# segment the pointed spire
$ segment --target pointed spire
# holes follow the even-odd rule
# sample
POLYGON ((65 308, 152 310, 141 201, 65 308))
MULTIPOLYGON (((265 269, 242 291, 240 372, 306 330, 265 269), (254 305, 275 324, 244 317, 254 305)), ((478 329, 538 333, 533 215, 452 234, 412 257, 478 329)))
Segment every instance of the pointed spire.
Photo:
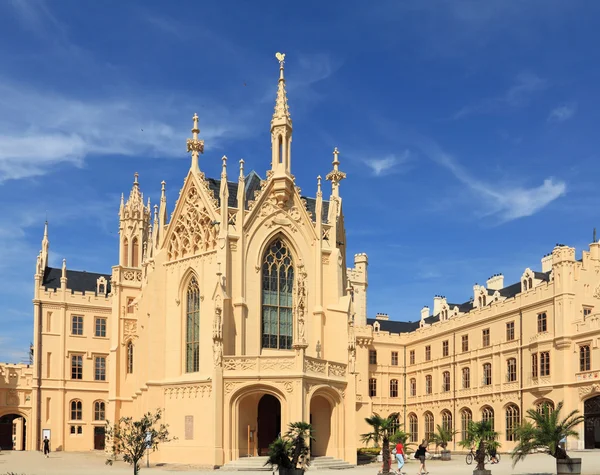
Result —
POLYGON ((317 197, 321 197, 322 196, 321 181, 322 179, 320 175, 317 178, 317 197))
POLYGON ((594 226, 593 231, 593 238, 592 242, 594 243, 598 242, 597 237, 596 229, 594 226))
POLYGON ((339 185, 341 181, 346 178, 346 173, 339 171, 339 152, 337 147, 335 147, 333 152, 334 158, 333 163, 333 169, 326 177, 327 180, 332 182, 332 195, 337 198, 339 195, 339 185))
POLYGON ((48 265, 49 248, 48 229, 48 221, 46 220, 45 222, 43 239, 42 240, 42 248, 40 254, 40 259, 41 271, 43 272, 48 265))
POLYGON ((239 174, 239 178, 240 182, 243 178, 244 180, 244 163, 245 163, 243 159, 240 159, 239 164, 239 169, 240 173, 239 174))
POLYGON ((139 175, 136 171, 134 174, 134 180, 132 188, 128 199, 124 207, 130 211, 133 211, 138 209, 143 208, 144 204, 143 203, 143 196, 140 191, 139 183, 138 179, 139 175))
POLYGON ((272 122, 271 121, 272 127, 276 122, 288 124, 291 129, 291 119, 285 86, 284 70, 285 54, 280 53, 276 53, 276 57, 280 65, 280 73, 277 92, 276 101, 272 122))
POLYGON ((192 138, 187 140, 187 151, 191 152, 192 158, 191 170, 195 171, 199 171, 199 167, 198 162, 199 154, 202 154, 204 150, 204 141, 198 139, 198 135, 200 131, 198 125, 199 116, 195 113, 193 117, 193 127, 191 130, 192 134, 192 138))
POLYGON ((67 280, 67 276, 66 259, 63 259, 62 263, 61 278, 60 277, 61 288, 66 288, 67 280))
POLYGON ((222 158, 222 167, 221 178, 226 179, 227 177, 227 157, 224 155, 222 158))

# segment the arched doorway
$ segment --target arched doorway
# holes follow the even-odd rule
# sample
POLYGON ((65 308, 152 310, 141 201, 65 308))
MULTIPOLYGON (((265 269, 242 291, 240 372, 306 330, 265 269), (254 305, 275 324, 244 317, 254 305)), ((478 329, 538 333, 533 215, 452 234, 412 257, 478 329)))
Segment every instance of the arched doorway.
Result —
POLYGON ((332 407, 330 403, 325 397, 317 395, 312 398, 310 404, 310 423, 312 424, 314 435, 314 439, 311 443, 311 455, 314 457, 327 455, 329 444, 331 437, 331 429, 332 407))
POLYGON ((269 394, 265 394, 261 398, 258 404, 257 425, 257 446, 259 455, 267 455, 269 446, 279 435, 281 431, 281 405, 279 400, 275 397, 269 394))
POLYGON ((600 448, 600 395, 590 398, 584 402, 585 449, 591 449, 600 448))
POLYGON ((26 429, 27 431, 26 419, 22 416, 18 414, 6 414, 0 418, 0 448, 3 450, 25 450, 26 446, 26 429))

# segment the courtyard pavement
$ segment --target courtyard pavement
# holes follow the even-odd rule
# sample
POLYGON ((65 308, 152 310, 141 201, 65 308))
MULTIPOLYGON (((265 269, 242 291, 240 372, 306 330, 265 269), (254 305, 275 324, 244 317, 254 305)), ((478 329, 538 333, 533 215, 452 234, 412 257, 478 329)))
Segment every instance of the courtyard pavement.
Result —
MULTIPOLYGON (((47 460, 40 452, 18 452, 2 451, 0 455, 0 475, 13 472, 19 475, 110 475, 133 474, 133 468, 119 461, 112 466, 105 465, 105 456, 99 452, 71 453, 60 452, 51 454, 47 460)), ((508 454, 502 454, 501 464, 485 466, 492 470, 492 475, 550 475, 556 473, 555 462, 550 456, 542 454, 532 454, 513 469, 508 454)), ((451 462, 427 461, 427 469, 431 475, 471 475, 474 467, 465 465, 465 455, 453 454, 451 462)), ((217 475, 219 471, 204 470, 199 467, 171 464, 145 469, 145 459, 140 474, 155 475, 163 475, 181 472, 192 474, 208 474, 217 475)), ((582 457, 582 475, 600 475, 600 451, 583 451, 581 452, 570 452, 571 457, 582 457)), ((332 470, 310 470, 306 475, 376 475, 381 464, 372 464, 342 471, 332 470)), ((405 472, 409 475, 417 475, 418 463, 411 459, 405 466, 405 472)), ((237 472, 241 475, 270 475, 270 472, 237 472)), ((236 472, 220 472, 224 474, 234 475, 236 472)))

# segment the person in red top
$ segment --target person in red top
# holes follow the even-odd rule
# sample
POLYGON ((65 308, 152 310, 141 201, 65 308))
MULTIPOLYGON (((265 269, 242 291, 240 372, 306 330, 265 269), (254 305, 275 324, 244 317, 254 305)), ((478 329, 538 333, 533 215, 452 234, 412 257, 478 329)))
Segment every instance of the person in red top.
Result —
POLYGON ((402 442, 399 441, 396 446, 395 448, 396 452, 396 458, 398 466, 398 472, 400 473, 404 473, 402 470, 403 466, 405 462, 405 456, 402 442))

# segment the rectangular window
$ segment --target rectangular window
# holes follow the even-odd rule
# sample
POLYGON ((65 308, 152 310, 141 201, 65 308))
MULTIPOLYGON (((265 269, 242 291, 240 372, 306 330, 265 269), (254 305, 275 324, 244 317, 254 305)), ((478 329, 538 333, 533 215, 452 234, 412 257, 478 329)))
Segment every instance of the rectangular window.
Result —
POLYGON ((443 357, 447 357, 449 354, 449 342, 450 341, 446 340, 442 342, 442 351, 443 357))
POLYGON ((51 326, 52 318, 52 312, 48 311, 50 312, 47 312, 46 325, 46 332, 51 332, 51 330, 52 324, 51 326))
POLYGON ((547 331, 547 318, 546 313, 540 313, 537 318, 538 320, 538 333, 543 333, 547 331))
POLYGON ((71 379, 75 379, 82 380, 83 357, 82 355, 71 355, 71 379))
POLYGON ((377 380, 374 378, 370 378, 369 381, 369 396, 372 397, 376 397, 377 393, 377 380))
POLYGON ((443 384, 442 388, 444 392, 449 392, 450 390, 451 385, 450 380, 450 373, 447 371, 443 373, 443 384))
POLYGON ((71 334, 74 335, 83 335, 83 316, 73 316, 72 319, 71 334))
POLYGON ((515 339, 514 326, 514 321, 512 322, 508 322, 506 325, 506 339, 507 341, 511 341, 515 339))
POLYGON ((398 352, 392 351, 391 356, 391 365, 394 366, 398 366, 398 352))
POLYGON ((431 375, 427 375, 425 380, 426 384, 426 394, 432 394, 432 377, 431 375))
POLYGON ((491 364, 486 362, 483 366, 483 386, 487 386, 492 384, 492 371, 491 364))
POLYGON ((517 366, 516 359, 514 358, 509 358, 507 361, 507 382, 513 382, 517 380, 517 366))
POLYGON ((550 353, 548 352, 540 352, 540 376, 549 376, 550 374, 550 353))
POLYGON ((591 307, 583 307, 583 314, 584 320, 587 316, 591 315, 593 308, 591 307))
POLYGON ((463 389, 469 389, 470 387, 470 368, 467 367, 462 369, 462 385, 463 389))
POLYGON ((51 359, 51 352, 49 352, 47 353, 46 376, 48 378, 50 378, 51 374, 51 366, 52 368, 51 359))
POLYGON ((538 355, 537 353, 533 353, 531 356, 532 368, 532 378, 537 378, 538 376, 538 355))
POLYGON ((394 398, 398 397, 398 380, 394 379, 393 378, 390 382, 390 397, 394 398))
POLYGON ((428 344, 425 348, 425 359, 426 361, 430 361, 431 359, 431 346, 429 345, 428 344))
POLYGON ((462 335, 462 351, 465 352, 469 351, 469 342, 468 335, 462 335))
POLYGON ((580 371, 589 371, 591 368, 591 363, 590 346, 588 345, 582 345, 580 348, 580 371))
POLYGON ((132 313, 134 312, 134 308, 133 304, 134 298, 132 297, 128 297, 126 301, 126 312, 128 313, 132 313))
POLYGON ((104 357, 96 357, 95 360, 95 375, 94 379, 97 381, 105 381, 106 379, 106 358, 104 357))
POLYGON ((377 351, 375 350, 369 350, 369 364, 376 365, 377 363, 377 351))
POLYGON ((98 317, 95 320, 95 336, 98 337, 106 337, 106 318, 102 318, 98 317))
POLYGON ((488 329, 484 329, 482 332, 482 345, 483 347, 487 347, 490 346, 490 332, 489 327, 488 329))
POLYGON ((412 378, 410 381, 410 395, 412 396, 416 396, 416 379, 412 378))
POLYGON ((410 350, 409 356, 410 360, 410 364, 413 365, 415 364, 415 350, 410 350))

